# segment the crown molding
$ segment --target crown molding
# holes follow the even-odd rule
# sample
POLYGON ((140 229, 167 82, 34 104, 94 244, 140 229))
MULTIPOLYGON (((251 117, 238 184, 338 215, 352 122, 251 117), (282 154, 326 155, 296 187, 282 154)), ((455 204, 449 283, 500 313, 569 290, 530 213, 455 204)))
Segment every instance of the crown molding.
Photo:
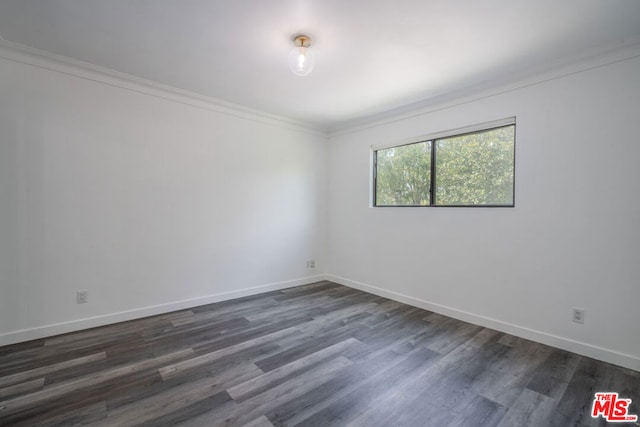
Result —
POLYGON ((489 82, 483 84, 473 85, 462 89, 433 96, 421 101, 393 109, 382 113, 370 115, 364 118, 353 120, 329 129, 328 134, 329 138, 357 132, 416 117, 521 89, 620 62, 640 57, 640 38, 634 38, 621 45, 611 48, 601 49, 582 56, 538 68, 535 70, 519 74, 506 80, 489 82))
POLYGON ((0 58, 68 75, 106 85, 111 86, 186 105, 238 118, 311 134, 316 136, 327 137, 327 131, 322 128, 310 125, 306 123, 210 97, 113 70, 82 61, 44 51, 20 44, 8 41, 0 38, 0 58))
POLYGON ((509 79, 471 86, 455 91, 439 94, 417 102, 327 128, 321 127, 199 94, 70 58, 26 46, 0 38, 0 57, 9 60, 88 80, 211 111, 247 120, 302 132, 326 138, 352 133, 404 120, 487 98, 615 63, 640 57, 640 38, 635 38, 612 48, 601 49, 597 51, 514 76, 509 79))

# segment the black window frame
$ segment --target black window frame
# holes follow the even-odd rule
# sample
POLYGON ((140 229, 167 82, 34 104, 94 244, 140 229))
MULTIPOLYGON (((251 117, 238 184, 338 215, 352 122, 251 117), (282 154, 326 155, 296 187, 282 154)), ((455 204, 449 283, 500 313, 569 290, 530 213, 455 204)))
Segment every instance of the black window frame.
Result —
POLYGON ((422 137, 416 138, 410 142, 388 145, 372 148, 372 207, 381 208, 409 207, 416 208, 442 207, 471 208, 514 208, 516 195, 516 121, 514 116, 509 118, 492 122, 474 125, 460 129, 442 132, 422 137), (437 180, 436 168, 437 156, 437 141, 445 139, 477 134, 513 126, 513 161, 512 200, 512 204, 457 204, 451 205, 437 204, 437 191, 435 191, 437 180), (431 156, 430 163, 429 198, 429 204, 419 205, 377 205, 377 197, 378 151, 421 143, 429 143, 431 156))

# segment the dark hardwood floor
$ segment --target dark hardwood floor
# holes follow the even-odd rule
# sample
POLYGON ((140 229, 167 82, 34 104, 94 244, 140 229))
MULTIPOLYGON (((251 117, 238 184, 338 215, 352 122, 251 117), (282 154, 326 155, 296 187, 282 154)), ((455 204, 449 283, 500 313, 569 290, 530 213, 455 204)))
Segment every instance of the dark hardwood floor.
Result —
POLYGON ((631 413, 640 414, 640 373, 439 315, 332 283, 323 282, 0 348, 0 425, 94 425, 273 426, 576 426, 607 425, 603 419, 591 419, 590 411, 595 391, 617 391, 621 397, 632 399, 631 413))

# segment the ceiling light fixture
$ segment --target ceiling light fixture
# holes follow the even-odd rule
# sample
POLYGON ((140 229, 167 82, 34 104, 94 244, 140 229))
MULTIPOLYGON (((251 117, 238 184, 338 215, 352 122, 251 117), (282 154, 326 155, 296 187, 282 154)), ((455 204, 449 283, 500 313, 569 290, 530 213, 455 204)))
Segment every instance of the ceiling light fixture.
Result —
POLYGON ((295 46, 288 55, 288 61, 291 71, 298 76, 306 76, 313 70, 315 62, 315 58, 313 54, 309 49, 311 45, 311 37, 304 35, 298 35, 293 38, 293 41, 295 46))

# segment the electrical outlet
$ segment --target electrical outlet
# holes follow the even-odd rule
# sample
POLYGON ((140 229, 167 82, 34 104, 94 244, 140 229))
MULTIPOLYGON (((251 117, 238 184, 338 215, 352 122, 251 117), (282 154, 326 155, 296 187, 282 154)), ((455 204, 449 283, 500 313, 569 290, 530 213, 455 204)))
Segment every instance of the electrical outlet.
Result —
POLYGON ((77 304, 87 303, 88 299, 87 292, 86 290, 78 290, 76 295, 77 299, 77 304))
POLYGON ((315 260, 310 260, 309 263, 309 268, 315 268, 315 260))
POLYGON ((573 310, 573 314, 572 318, 573 322, 581 324, 584 324, 585 318, 585 310, 580 308, 575 308, 574 306, 573 310))

